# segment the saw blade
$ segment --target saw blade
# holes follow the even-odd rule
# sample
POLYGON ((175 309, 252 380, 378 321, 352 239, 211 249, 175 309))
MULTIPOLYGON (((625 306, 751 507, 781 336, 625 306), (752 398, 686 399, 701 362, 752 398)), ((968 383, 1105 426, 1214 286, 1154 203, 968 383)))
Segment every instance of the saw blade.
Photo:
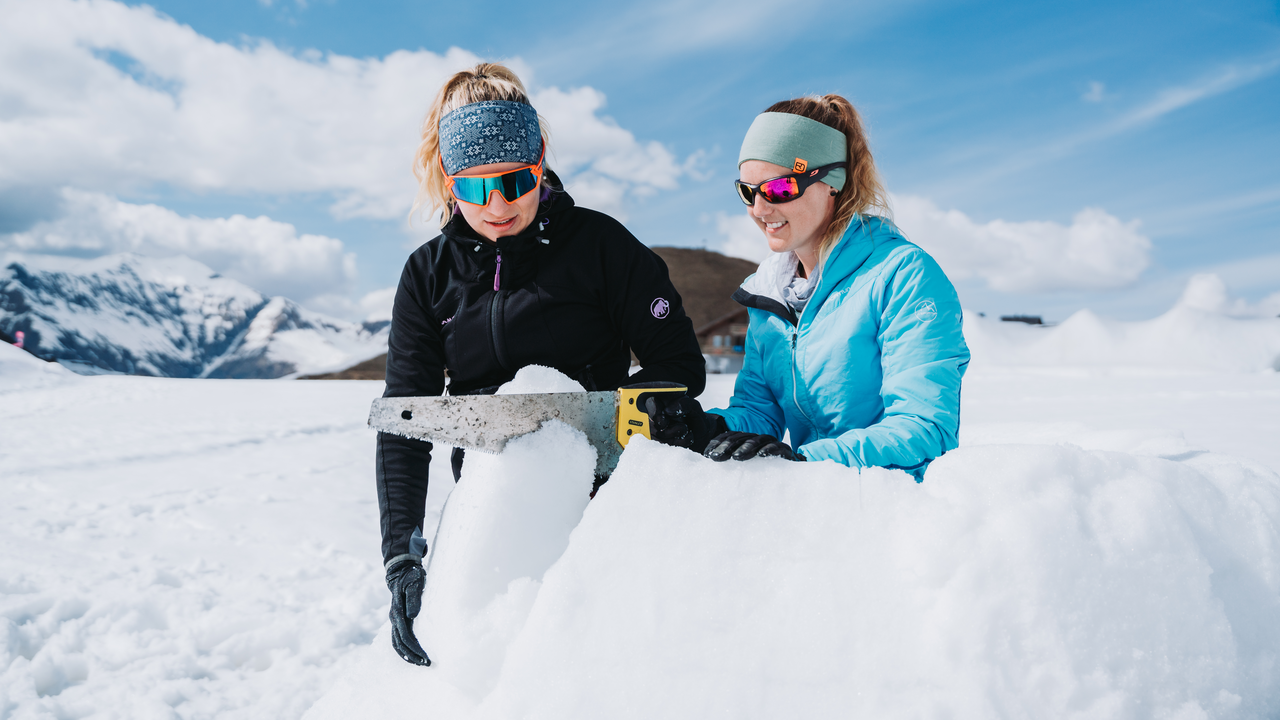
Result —
POLYGON ((373 401, 368 423, 370 428, 400 436, 489 453, 500 453, 509 440, 538 430, 548 420, 557 419, 583 432, 597 452, 596 474, 606 476, 613 471, 623 449, 617 438, 618 392, 591 392, 379 398, 373 401))

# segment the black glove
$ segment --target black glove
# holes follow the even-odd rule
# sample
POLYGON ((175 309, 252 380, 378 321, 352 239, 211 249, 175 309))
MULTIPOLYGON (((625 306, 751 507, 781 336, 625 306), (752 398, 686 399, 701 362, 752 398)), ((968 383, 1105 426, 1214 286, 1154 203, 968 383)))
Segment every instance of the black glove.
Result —
POLYGON ((703 453, 704 456, 718 462, 724 462, 731 458, 735 460, 743 461, 758 457, 780 457, 788 460, 804 462, 806 458, 801 454, 796 452, 787 444, 770 435, 730 431, 720 434, 710 441, 703 453))
POLYGON ((421 599, 425 582, 425 573, 420 560, 415 557, 409 557, 392 565, 386 572, 386 581, 392 596, 390 611, 390 618, 392 626, 392 640, 394 648, 401 658, 410 663, 423 666, 431 666, 431 661, 412 632, 413 620, 421 610, 421 599))
POLYGON ((645 409, 649 417, 651 439, 665 444, 695 450, 705 447, 711 438, 728 429, 724 420, 720 415, 705 413, 696 399, 683 395, 663 399, 662 393, 655 393, 645 400, 645 409))

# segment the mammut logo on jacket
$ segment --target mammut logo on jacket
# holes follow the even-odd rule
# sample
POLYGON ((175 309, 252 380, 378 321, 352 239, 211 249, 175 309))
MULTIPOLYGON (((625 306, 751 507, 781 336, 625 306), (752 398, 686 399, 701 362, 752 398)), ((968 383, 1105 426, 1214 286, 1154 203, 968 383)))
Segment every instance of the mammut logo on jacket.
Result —
POLYGON ((917 319, 921 322, 928 322, 934 320, 937 316, 937 311, 935 303, 931 300, 922 300, 915 305, 914 312, 917 319))
POLYGON ((660 297, 655 299, 651 305, 650 309, 653 316, 658 319, 663 319, 670 313, 670 304, 663 298, 660 297))

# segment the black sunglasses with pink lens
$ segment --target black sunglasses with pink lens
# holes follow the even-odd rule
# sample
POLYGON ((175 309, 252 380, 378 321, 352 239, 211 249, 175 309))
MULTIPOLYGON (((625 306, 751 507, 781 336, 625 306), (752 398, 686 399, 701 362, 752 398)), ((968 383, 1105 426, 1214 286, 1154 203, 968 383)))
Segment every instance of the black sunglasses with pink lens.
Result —
POLYGON ((757 194, 762 195, 766 202, 773 204, 786 203, 801 197, 807 188, 815 183, 819 182, 833 170, 847 167, 847 162, 838 162, 814 168, 802 173, 795 173, 766 180, 758 184, 749 184, 737 179, 734 184, 740 198, 745 205, 752 206, 757 194))

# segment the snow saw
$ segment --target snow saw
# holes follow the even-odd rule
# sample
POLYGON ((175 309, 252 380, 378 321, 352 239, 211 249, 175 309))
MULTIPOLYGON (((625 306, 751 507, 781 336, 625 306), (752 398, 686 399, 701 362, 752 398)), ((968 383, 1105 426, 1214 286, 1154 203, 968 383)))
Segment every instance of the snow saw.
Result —
POLYGON ((674 383, 654 382, 626 386, 616 391, 586 392, 377 398, 373 401, 368 423, 370 428, 404 437, 495 454, 501 452, 509 440, 538 430, 547 420, 558 419, 583 432, 597 452, 596 475, 606 478, 616 466, 624 448, 635 435, 650 437, 649 419, 644 407, 649 396, 656 393, 685 393, 688 388, 674 383))

